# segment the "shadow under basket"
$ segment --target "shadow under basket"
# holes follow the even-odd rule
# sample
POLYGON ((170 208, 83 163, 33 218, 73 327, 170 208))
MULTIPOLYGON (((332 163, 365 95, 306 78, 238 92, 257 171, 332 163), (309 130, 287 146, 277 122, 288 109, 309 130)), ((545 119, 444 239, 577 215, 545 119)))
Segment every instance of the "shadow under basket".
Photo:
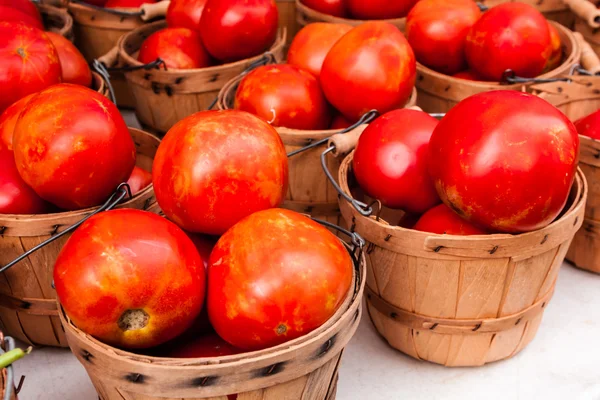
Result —
POLYGON ((227 395, 237 395, 237 400, 279 399, 294 400, 312 400, 335 399, 339 366, 344 348, 355 333, 361 318, 361 299, 363 294, 366 261, 363 253, 355 265, 353 284, 344 302, 333 317, 314 331, 302 337, 275 347, 259 351, 224 357, 185 359, 159 358, 134 354, 108 346, 77 329, 62 311, 61 318, 72 351, 85 368, 95 387, 101 400, 145 400, 160 399, 195 400, 199 399, 228 400, 227 395))
MULTIPOLYGON (((414 358, 448 366, 477 366, 511 357, 524 348, 534 337, 541 321, 543 312, 552 296, 559 270, 573 236, 583 222, 587 185, 583 174, 578 170, 569 199, 561 217, 544 229, 518 235, 499 234, 475 236, 439 235, 392 226, 382 219, 361 216, 344 198, 339 201, 342 214, 351 227, 367 241, 367 286, 365 290, 368 310, 374 326, 392 347, 414 358)), ((350 170, 353 157, 353 152, 342 163, 339 176, 341 188, 348 194, 360 199, 358 186, 353 183, 353 176, 350 170)), ((382 215, 389 211, 384 209, 382 215)))
MULTIPOLYGON (((326 143, 289 157, 289 187, 282 207, 301 213, 309 214, 315 217, 338 225, 342 224, 338 201, 338 193, 329 181, 321 166, 321 155, 327 147, 326 143)), ((282 127, 275 127, 285 146, 287 153, 300 149, 314 142, 331 137, 341 130, 301 130, 282 127)), ((218 107, 221 110, 233 109, 236 92, 243 76, 239 76, 226 83, 219 94, 218 107)), ((337 176, 341 160, 337 157, 327 157, 327 164, 334 177, 337 176)), ((411 107, 416 105, 417 90, 413 89, 412 95, 405 107, 411 107)), ((362 134, 362 132, 368 126, 364 124, 354 129, 362 134)))
MULTIPOLYGON (((70 235, 65 235, 32 254, 0 275, 0 318, 4 333, 29 344, 66 347, 67 343, 59 318, 55 291, 52 287, 53 271, 55 260, 70 235)), ((40 215, 14 215, 0 214, 0 265, 4 266, 22 254, 56 234, 61 232, 96 210, 97 207, 83 210, 40 215)), ((129 128, 137 149, 136 165, 150 172, 153 159, 160 143, 156 137, 140 130, 129 128)), ((121 204, 116 208, 130 208, 146 210, 157 208, 152 184, 131 199, 121 204)))
POLYGON ((38 3, 36 4, 42 17, 44 26, 47 30, 61 35, 72 42, 74 41, 73 24, 73 19, 69 13, 64 9, 38 3))

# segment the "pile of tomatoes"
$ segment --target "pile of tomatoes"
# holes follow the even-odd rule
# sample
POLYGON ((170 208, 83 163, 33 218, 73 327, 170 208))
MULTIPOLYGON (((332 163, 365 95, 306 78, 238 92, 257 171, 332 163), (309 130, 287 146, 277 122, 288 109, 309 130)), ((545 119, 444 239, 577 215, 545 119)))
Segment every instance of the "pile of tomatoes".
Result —
POLYGON ((417 0, 301 0, 302 4, 316 11, 337 17, 364 20, 372 20, 393 19, 405 17, 409 11, 417 2, 417 0))

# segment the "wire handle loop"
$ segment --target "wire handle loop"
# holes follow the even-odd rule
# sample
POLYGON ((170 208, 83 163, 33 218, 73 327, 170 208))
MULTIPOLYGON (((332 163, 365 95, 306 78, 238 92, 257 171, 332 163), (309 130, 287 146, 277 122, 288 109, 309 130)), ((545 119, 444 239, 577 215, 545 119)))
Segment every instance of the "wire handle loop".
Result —
POLYGON ((139 70, 143 70, 160 69, 161 65, 164 71, 168 71, 165 61, 158 57, 156 60, 149 63, 140 65, 132 66, 110 67, 104 67, 109 72, 126 72, 139 70))
POLYGON ((507 84, 530 83, 541 83, 564 82, 569 82, 572 80, 568 77, 556 78, 526 78, 515 75, 517 74, 512 70, 508 69, 504 71, 501 80, 500 84, 507 84))
POLYGON ((94 59, 92 65, 93 69, 102 77, 105 83, 109 90, 110 100, 117 106, 116 96, 112 85, 110 79, 110 75, 105 65, 96 59, 94 59))

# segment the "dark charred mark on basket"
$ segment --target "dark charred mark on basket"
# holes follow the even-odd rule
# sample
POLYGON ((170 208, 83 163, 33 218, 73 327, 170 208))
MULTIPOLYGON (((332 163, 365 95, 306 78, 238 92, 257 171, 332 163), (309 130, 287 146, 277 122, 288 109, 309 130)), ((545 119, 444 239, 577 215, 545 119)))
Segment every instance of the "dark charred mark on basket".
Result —
POLYGON ((441 251, 444 247, 445 246, 439 245, 441 246, 437 246, 433 251, 437 253, 441 251))
POLYGON ((360 311, 361 310, 357 309, 354 316, 354 321, 355 321, 359 318, 360 312, 360 311))
POLYGON ((578 222, 579 218, 578 215, 575 219, 573 226, 575 226, 578 222))
POLYGON ((563 88, 559 86, 558 88, 557 86, 557 89, 558 93, 562 93, 563 92, 563 88))
POLYGON ((272 376, 281 373, 285 368, 285 364, 286 366, 287 362, 280 362, 278 363, 277 363, 255 371, 254 375, 256 378, 272 376))
POLYGON ((429 329, 430 330, 435 330, 439 324, 438 323, 434 323, 429 329))
POLYGON ((542 240, 540 244, 543 245, 548 240, 549 236, 547 233, 542 240))
POLYGON ((216 82, 219 78, 219 74, 216 74, 212 76, 209 80, 209 82, 216 82))
POLYGON ((393 312, 392 313, 391 311, 390 316, 392 319, 396 319, 398 317, 397 313, 393 312))
POLYGON ((443 90, 446 92, 448 92, 451 88, 451 86, 449 85, 443 90))
POLYGON ((389 234, 384 238, 384 241, 388 242, 391 238, 392 236, 393 235, 389 234))
POLYGON ((146 378, 144 375, 137 373, 132 373, 125 375, 124 379, 130 382, 138 384, 142 384, 144 383, 146 378))
POLYGON ((0 237, 3 237, 4 233, 6 232, 7 228, 6 226, 0 226, 0 237))
POLYGON ((58 233, 58 229, 59 229, 61 225, 59 224, 57 224, 53 226, 53 231, 49 234, 52 236, 56 235, 58 233))
POLYGON ((218 382, 220 378, 217 376, 208 376, 204 377, 194 378, 190 384, 194 387, 206 387, 213 386, 218 382))
POLYGON ((149 80, 151 78, 151 74, 149 73, 145 73, 144 75, 144 79, 147 80, 149 80))
POLYGON ((596 233, 596 232, 593 225, 586 222, 584 225, 584 230, 589 233, 596 233))
POLYGON ((155 94, 159 94, 160 92, 160 87, 158 83, 154 82, 152 82, 151 87, 153 91, 155 94))
POLYGON ((19 308, 24 309, 22 310, 27 310, 31 308, 32 304, 30 302, 23 300, 20 303, 19 308))
POLYGON ((92 358, 93 360, 94 356, 86 350, 84 349, 82 349, 81 352, 81 356, 86 362, 91 363, 92 363, 92 358))
POLYGON ((335 344, 337 340, 337 334, 336 334, 324 343, 321 346, 317 351, 316 355, 315 356, 316 359, 320 358, 327 354, 335 344))
POLYGON ((515 326, 516 326, 522 321, 522 317, 516 320, 518 321, 515 322, 515 326))
POLYGON ((496 253, 499 247, 499 245, 498 247, 497 245, 493 247, 492 250, 489 251, 489 254, 492 255, 496 253))
POLYGON ((165 87, 165 92, 169 98, 170 97, 173 95, 173 91, 171 87, 167 85, 165 87))
POLYGON ((182 81, 183 83, 184 78, 182 77, 178 77, 177 79, 176 77, 175 84, 181 84, 182 81))
POLYGON ((418 78, 419 81, 423 81, 424 77, 423 75, 419 75, 418 78))
POLYGON ((480 323, 476 325, 472 330, 474 332, 478 331, 481 328, 482 324, 480 323))
POLYGON ((145 212, 149 207, 151 203, 152 199, 152 197, 151 197, 147 199, 146 200, 144 204, 143 209, 145 212))

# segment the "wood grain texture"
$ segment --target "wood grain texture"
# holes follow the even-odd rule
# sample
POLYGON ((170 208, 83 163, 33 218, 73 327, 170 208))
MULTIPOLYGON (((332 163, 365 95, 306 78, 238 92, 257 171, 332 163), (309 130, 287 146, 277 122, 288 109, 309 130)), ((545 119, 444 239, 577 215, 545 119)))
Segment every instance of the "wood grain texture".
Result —
MULTIPOLYGON (((449 366, 476 366, 511 357, 525 347, 534 338, 543 313, 553 294, 558 272, 573 237, 583 223, 586 199, 588 192, 584 174, 579 170, 563 215, 549 226, 537 231, 516 235, 501 234, 470 236, 435 235, 390 225, 381 217, 363 217, 344 198, 340 199, 340 209, 347 223, 367 241, 367 304, 370 317, 376 329, 391 346, 415 358, 449 366)), ((351 178, 352 153, 341 163, 338 180, 345 193, 363 201, 363 197, 351 178)))

